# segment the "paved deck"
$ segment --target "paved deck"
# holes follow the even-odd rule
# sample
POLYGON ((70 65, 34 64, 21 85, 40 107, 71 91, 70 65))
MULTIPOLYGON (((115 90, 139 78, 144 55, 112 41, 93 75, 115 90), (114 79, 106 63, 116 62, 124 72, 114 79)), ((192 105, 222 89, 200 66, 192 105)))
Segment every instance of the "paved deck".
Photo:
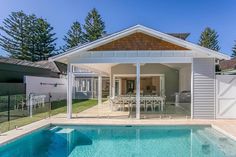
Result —
MULTIPOLYGON (((125 111, 112 111, 108 101, 104 102, 102 103, 104 104, 94 106, 86 110, 75 115, 74 116, 78 118, 101 118, 120 119, 135 118, 135 110, 130 114, 127 107, 126 109, 125 107, 125 111)), ((171 119, 181 119, 190 118, 189 114, 185 112, 182 108, 173 106, 174 105, 168 105, 164 111, 153 111, 153 112, 149 110, 148 112, 143 112, 145 111, 141 110, 141 119, 171 119)))
POLYGON ((180 119, 164 119, 166 120, 161 119, 157 120, 158 119, 145 119, 141 120, 131 119, 120 119, 88 118, 80 118, 66 119, 63 115, 59 115, 54 117, 53 117, 33 123, 11 131, 1 134, 0 139, 0 145, 3 144, 20 137, 35 130, 49 125, 52 124, 57 125, 55 124, 70 125, 210 125, 217 130, 230 137, 236 140, 236 120, 202 120, 180 119))
POLYGON ((102 103, 104 104, 94 106, 90 108, 75 115, 75 117, 80 118, 128 118, 129 116, 129 112, 127 111, 111 111, 111 109, 109 105, 108 101, 104 102, 102 103))

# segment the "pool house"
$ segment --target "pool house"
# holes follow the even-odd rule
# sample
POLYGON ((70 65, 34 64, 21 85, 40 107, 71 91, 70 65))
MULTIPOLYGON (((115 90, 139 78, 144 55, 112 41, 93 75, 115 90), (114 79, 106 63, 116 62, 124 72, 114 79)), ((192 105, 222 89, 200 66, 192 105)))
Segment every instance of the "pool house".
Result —
POLYGON ((189 42, 186 39, 189 33, 164 33, 141 25, 137 25, 123 30, 71 49, 66 52, 50 58, 51 61, 61 62, 67 64, 68 87, 67 88, 67 117, 72 118, 72 99, 87 98, 97 97, 98 101, 98 105, 96 109, 87 110, 87 113, 92 115, 95 111, 110 117, 120 117, 123 115, 126 117, 139 119, 146 118, 160 118, 163 116, 174 118, 178 116, 195 119, 214 119, 217 117, 216 96, 216 82, 215 67, 219 60, 231 58, 226 55, 200 46, 189 42), (109 98, 104 102, 102 98, 109 98))

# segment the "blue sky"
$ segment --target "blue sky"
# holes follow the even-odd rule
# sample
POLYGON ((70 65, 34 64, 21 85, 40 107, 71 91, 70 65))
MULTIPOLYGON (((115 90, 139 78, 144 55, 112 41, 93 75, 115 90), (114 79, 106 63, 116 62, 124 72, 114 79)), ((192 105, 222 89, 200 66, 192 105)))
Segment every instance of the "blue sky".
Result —
MULTIPOLYGON (((97 8, 106 24, 106 31, 109 33, 115 32, 136 24, 141 24, 163 32, 190 32, 191 34, 187 40, 197 44, 201 31, 208 26, 215 29, 219 35, 219 42, 222 52, 230 55, 232 47, 236 38, 236 0, 0 0, 0 24, 2 24, 3 19, 7 17, 12 11, 17 11, 22 10, 27 13, 33 13, 40 17, 47 19, 50 24, 54 27, 54 30, 57 34, 57 45, 60 46, 64 44, 63 37, 69 28, 73 21, 77 20, 84 24, 84 19, 87 14, 93 7, 97 8)), ((0 55, 7 55, 7 53, 0 49, 0 55)))

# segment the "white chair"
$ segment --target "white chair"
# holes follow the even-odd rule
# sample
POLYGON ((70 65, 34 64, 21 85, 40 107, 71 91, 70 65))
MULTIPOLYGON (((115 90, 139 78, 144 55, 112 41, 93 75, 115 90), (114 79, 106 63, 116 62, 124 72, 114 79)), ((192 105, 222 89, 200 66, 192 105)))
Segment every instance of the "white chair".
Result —
POLYGON ((154 107, 153 100, 154 102, 153 97, 146 97, 146 109, 145 107, 146 111, 145 109, 146 113, 148 110, 148 108, 151 108, 152 112, 154 107))
POLYGON ((117 99, 116 103, 118 107, 119 112, 120 111, 124 111, 123 98, 124 97, 119 96, 118 98, 117 96, 117 99))
POLYGON ((153 103, 154 111, 155 111, 157 107, 159 112, 161 109, 161 100, 157 98, 154 98, 153 103))
POLYGON ((117 109, 118 110, 120 111, 122 108, 122 102, 123 104, 121 97, 116 97, 115 102, 117 109))
POLYGON ((146 110, 146 106, 145 99, 146 98, 142 97, 140 99, 140 108, 143 108, 144 112, 146 110))
POLYGON ((113 101, 114 99, 113 100, 110 96, 108 99, 109 103, 109 107, 112 112, 115 106, 113 101))
POLYGON ((132 113, 134 107, 135 109, 136 105, 136 99, 134 97, 130 99, 130 105, 129 103, 130 112, 132 113))
POLYGON ((126 107, 127 108, 129 109, 130 103, 129 97, 125 97, 121 98, 123 99, 122 107, 124 112, 126 107))

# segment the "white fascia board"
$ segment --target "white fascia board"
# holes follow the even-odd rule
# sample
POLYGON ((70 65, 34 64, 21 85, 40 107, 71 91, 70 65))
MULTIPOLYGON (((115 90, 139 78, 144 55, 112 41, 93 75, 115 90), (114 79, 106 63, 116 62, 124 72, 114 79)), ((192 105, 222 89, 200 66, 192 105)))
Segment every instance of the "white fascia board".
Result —
POLYGON ((89 64, 94 63, 92 64, 107 63, 115 63, 119 64, 138 63, 191 63, 192 61, 192 57, 129 57, 131 58, 123 57, 109 57, 105 58, 79 58, 71 59, 70 62, 72 64, 89 64))

